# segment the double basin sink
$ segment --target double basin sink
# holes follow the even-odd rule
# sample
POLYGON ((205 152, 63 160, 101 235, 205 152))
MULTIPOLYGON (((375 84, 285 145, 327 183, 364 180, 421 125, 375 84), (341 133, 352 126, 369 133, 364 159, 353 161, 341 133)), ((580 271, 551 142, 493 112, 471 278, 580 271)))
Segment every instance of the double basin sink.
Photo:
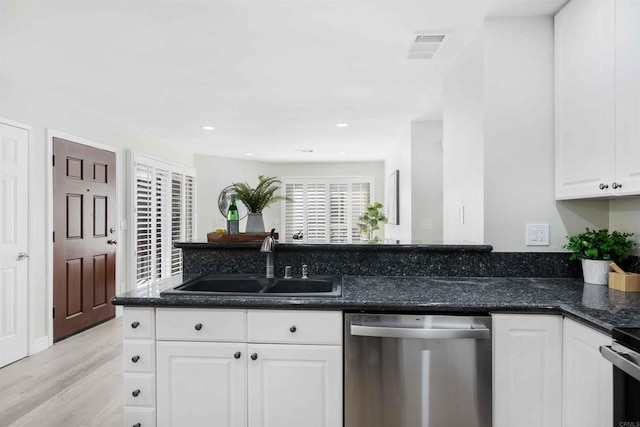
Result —
POLYGON ((303 297, 325 297, 329 296, 338 297, 342 295, 342 280, 340 276, 315 276, 306 279, 296 278, 277 278, 269 279, 255 275, 227 275, 213 274, 203 276, 184 283, 174 288, 161 292, 161 296, 170 295, 234 295, 274 297, 296 296, 303 297))

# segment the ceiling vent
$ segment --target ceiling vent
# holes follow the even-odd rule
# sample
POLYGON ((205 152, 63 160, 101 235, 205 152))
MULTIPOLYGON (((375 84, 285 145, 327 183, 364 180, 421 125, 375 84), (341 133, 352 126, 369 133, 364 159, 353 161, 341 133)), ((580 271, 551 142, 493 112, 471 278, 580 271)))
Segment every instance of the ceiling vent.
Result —
POLYGON ((435 54, 437 50, 442 43, 445 37, 444 35, 428 34, 419 34, 415 36, 409 48, 407 59, 431 59, 435 54))

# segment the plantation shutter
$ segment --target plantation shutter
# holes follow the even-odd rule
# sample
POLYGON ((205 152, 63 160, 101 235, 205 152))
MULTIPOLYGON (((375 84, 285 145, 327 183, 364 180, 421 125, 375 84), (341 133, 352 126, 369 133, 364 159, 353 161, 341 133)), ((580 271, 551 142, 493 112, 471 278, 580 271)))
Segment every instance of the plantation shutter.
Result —
POLYGON ((132 251, 135 262, 131 273, 139 287, 174 275, 182 273, 182 251, 173 247, 173 242, 191 240, 195 237, 195 171, 189 168, 154 159, 138 153, 131 153, 132 173, 135 178, 132 182, 135 187, 133 191, 133 204, 132 221, 135 240, 132 244, 132 251))
POLYGON ((134 200, 136 224, 135 244, 136 264, 135 276, 136 284, 150 280, 152 276, 152 255, 154 251, 152 249, 153 210, 152 201, 152 167, 141 164, 137 164, 135 170, 135 200, 134 200))
POLYGON ((360 234, 359 229, 357 225, 358 219, 366 210, 366 205, 370 203, 371 197, 371 186, 369 182, 351 183, 352 188, 350 193, 351 197, 350 205, 352 210, 351 215, 352 242, 366 242, 369 240, 360 234))
POLYGON ((289 242, 301 241, 292 239, 296 233, 303 233, 302 241, 312 243, 349 243, 366 241, 361 237, 357 226, 358 218, 365 210, 366 205, 370 203, 371 195, 372 179, 368 177, 337 178, 293 177, 284 177, 282 181, 285 195, 287 199, 284 203, 283 221, 285 234, 284 241, 289 242))
POLYGON ((180 173, 172 172, 171 211, 171 262, 170 260, 171 275, 180 274, 182 270, 182 253, 181 249, 173 247, 173 243, 184 240, 183 235, 184 226, 183 223, 183 202, 184 190, 183 186, 184 180, 184 176, 180 173))

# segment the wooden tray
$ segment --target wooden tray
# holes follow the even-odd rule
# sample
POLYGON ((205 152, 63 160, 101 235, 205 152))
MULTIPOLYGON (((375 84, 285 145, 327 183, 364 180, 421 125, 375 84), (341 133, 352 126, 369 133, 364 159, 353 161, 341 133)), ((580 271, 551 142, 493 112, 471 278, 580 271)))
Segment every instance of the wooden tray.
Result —
MULTIPOLYGON (((255 234, 248 234, 244 233, 236 234, 219 234, 215 232, 207 233, 207 241, 210 242, 261 242, 267 237, 271 234, 267 232, 255 234)), ((278 239, 278 233, 273 233, 276 240, 278 239)))

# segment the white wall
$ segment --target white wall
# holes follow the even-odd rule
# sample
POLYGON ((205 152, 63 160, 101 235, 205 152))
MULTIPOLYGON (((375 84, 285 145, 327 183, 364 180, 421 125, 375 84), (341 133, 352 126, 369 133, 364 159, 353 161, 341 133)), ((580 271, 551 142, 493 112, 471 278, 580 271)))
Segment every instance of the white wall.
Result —
POLYGON ((616 230, 622 232, 634 233, 634 238, 638 245, 634 248, 633 253, 635 255, 640 256, 640 198, 633 198, 615 199, 610 201, 610 209, 609 228, 611 231, 616 230))
POLYGON ((474 34, 448 68, 444 77, 443 134, 443 239, 445 243, 484 243, 484 153, 483 90, 484 78, 483 29, 479 28, 474 34), (461 223, 460 209, 464 208, 464 222, 461 223))
MULTIPOLYGON (((224 218, 217 206, 218 195, 227 186, 235 182, 245 181, 254 187, 257 183, 257 175, 263 175, 280 177, 287 176, 340 176, 369 175, 374 177, 374 187, 373 192, 374 200, 383 200, 384 194, 384 167, 382 162, 344 162, 322 163, 274 163, 225 158, 216 156, 196 155, 194 163, 197 173, 197 211, 199 240, 206 240, 206 234, 224 224, 224 218)), ((263 212, 265 229, 275 228, 280 231, 281 203, 276 203, 263 212)), ((241 220, 240 230, 244 230, 246 224, 241 220)))
MULTIPOLYGON (((34 335, 33 339, 39 342, 46 340, 50 325, 50 312, 48 308, 49 285, 46 270, 50 258, 47 242, 52 230, 49 229, 49 217, 52 213, 47 210, 47 183, 50 178, 47 173, 50 160, 46 135, 47 129, 51 129, 114 148, 118 155, 117 178, 119 183, 118 200, 117 223, 128 218, 126 212, 127 205, 125 148, 136 149, 163 158, 189 165, 192 163, 192 154, 166 141, 160 141, 151 136, 141 134, 106 119, 87 106, 66 98, 58 93, 48 92, 42 88, 35 89, 3 78, 0 81, 0 112, 4 118, 32 126, 30 161, 30 191, 29 200, 30 212, 37 213, 30 217, 30 230, 31 238, 29 262, 42 267, 34 269, 30 281, 33 291, 36 296, 34 335)), ((117 293, 126 290, 128 269, 126 253, 127 243, 127 231, 119 230, 116 239, 119 243, 117 257, 117 293)))
POLYGON ((409 123, 397 142, 392 145, 394 149, 393 154, 390 154, 385 162, 384 181, 385 194, 384 198, 380 200, 383 204, 386 213, 389 198, 387 186, 387 181, 392 173, 397 169, 399 172, 399 190, 398 194, 399 216, 397 225, 391 224, 386 224, 384 230, 384 238, 391 242, 410 243, 412 240, 411 232, 412 216, 412 199, 411 150, 411 127, 409 123))
POLYGON ((442 121, 413 121, 411 125, 411 161, 412 221, 411 234, 413 242, 434 243, 442 243, 443 235, 442 225, 443 217, 443 174, 442 141, 442 121))

